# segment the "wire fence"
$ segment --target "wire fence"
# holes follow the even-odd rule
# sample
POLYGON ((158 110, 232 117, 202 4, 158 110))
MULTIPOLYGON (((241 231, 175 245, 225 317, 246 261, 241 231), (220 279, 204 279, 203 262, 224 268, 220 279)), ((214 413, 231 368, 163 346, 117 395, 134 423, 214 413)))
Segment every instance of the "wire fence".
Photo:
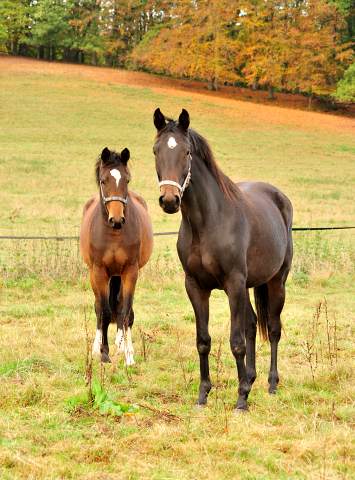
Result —
MULTIPOLYGON (((79 240, 81 236, 0 236, 0 240, 3 239, 26 240, 56 240, 60 241, 65 240, 79 240)), ((319 231, 340 230, 355 229, 355 226, 344 226, 340 227, 296 227, 292 228, 292 231, 319 231)), ((180 232, 158 232, 153 234, 153 236, 176 235, 180 232)))

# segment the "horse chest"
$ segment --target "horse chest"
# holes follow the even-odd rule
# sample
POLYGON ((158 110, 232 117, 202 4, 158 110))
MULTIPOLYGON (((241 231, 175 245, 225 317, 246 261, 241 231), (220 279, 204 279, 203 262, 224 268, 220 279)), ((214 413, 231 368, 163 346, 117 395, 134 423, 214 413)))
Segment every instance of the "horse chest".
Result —
POLYGON ((211 289, 218 288, 223 288, 224 282, 224 274, 212 251, 196 245, 191 247, 186 259, 186 269, 188 274, 196 279, 200 286, 211 289))

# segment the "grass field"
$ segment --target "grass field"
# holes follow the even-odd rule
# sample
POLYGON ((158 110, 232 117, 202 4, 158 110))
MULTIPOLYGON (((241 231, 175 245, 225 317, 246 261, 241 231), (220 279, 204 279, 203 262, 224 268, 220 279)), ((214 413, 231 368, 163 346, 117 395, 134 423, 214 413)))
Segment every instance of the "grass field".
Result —
MULTIPOLYGON (((235 479, 355 479, 355 312, 355 231, 295 234, 295 261, 288 283, 279 358, 280 388, 277 397, 267 395, 269 345, 257 343, 257 378, 249 398, 250 413, 235 418, 231 412, 237 397, 237 372, 229 346, 229 316, 227 300, 223 293, 214 291, 211 302, 212 353, 210 360, 213 387, 206 412, 196 414, 191 408, 197 397, 199 370, 193 311, 183 287, 183 275, 176 253, 174 236, 156 237, 152 258, 138 280, 135 298, 136 321, 133 331, 136 366, 125 368, 122 359, 112 354, 113 364, 104 367, 94 358, 92 374, 115 400, 123 404, 137 404, 140 410, 117 417, 102 414, 88 402, 89 387, 85 385, 88 371, 87 338, 91 344, 95 333, 93 295, 76 241, 24 241, 2 240, 0 244, 0 382, 0 477, 6 479, 97 479, 235 479), (68 402, 72 396, 80 405, 68 402)), ((350 119, 345 129, 341 119, 319 114, 295 111, 296 122, 289 121, 293 111, 259 106, 260 114, 249 104, 153 87, 125 85, 114 79, 107 82, 88 79, 85 68, 57 72, 54 63, 48 73, 43 62, 31 62, 32 67, 14 68, 0 59, 0 235, 78 235, 84 201, 96 191, 92 169, 97 155, 106 146, 120 150, 127 146, 131 152, 132 189, 145 196, 156 233, 177 230, 181 216, 167 216, 158 205, 158 190, 152 152, 155 131, 151 117, 156 107, 176 118, 183 107, 190 112, 193 127, 210 141, 220 166, 234 180, 263 180, 279 186, 294 204, 295 226, 355 225, 354 183, 355 138, 350 119)), ((110 326, 110 344, 113 352, 114 329, 110 326)))

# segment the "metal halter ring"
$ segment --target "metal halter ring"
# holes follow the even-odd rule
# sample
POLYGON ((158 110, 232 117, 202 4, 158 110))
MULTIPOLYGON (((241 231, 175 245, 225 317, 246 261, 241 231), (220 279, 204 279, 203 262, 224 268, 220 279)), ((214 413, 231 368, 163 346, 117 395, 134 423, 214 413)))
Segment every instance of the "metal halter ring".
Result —
POLYGON ((166 180, 159 182, 158 174, 157 176, 159 189, 163 185, 171 185, 177 187, 180 191, 180 198, 182 198, 185 190, 188 185, 191 178, 191 167, 192 157, 190 153, 189 157, 190 157, 188 173, 182 186, 176 182, 168 180, 166 180))
POLYGON ((100 184, 101 193, 103 201, 104 206, 108 216, 109 214, 106 204, 112 201, 119 201, 123 203, 126 208, 127 203, 127 199, 125 199, 121 197, 115 197, 117 196, 111 197, 105 197, 103 193, 102 186, 102 184, 100 184))

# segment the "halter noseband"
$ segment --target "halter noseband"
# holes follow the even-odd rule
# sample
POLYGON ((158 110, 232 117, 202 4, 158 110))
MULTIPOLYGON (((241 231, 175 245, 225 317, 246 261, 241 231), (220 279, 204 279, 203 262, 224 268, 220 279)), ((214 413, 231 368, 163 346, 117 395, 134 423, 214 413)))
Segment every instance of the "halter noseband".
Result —
POLYGON ((112 197, 105 197, 103 193, 102 184, 100 183, 101 194, 102 196, 104 206, 108 216, 109 214, 106 204, 112 201, 119 201, 123 203, 125 208, 127 204, 127 198, 125 199, 121 197, 116 196, 112 197))
POLYGON ((159 188, 164 185, 171 185, 177 187, 180 191, 180 198, 182 198, 185 190, 188 185, 191 178, 191 168, 192 156, 190 153, 189 158, 189 166, 187 175, 184 182, 182 186, 176 182, 168 180, 166 180, 159 182, 159 177, 158 180, 158 184, 159 188))

